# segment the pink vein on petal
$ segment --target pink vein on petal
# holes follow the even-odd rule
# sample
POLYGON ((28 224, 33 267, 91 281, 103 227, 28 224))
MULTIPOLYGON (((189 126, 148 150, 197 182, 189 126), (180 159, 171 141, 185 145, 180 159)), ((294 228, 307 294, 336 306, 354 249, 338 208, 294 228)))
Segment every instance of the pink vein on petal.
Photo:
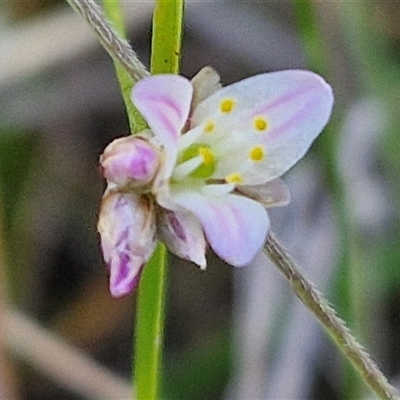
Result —
POLYGON ((268 215, 262 206, 252 200, 243 198, 235 195, 227 195, 222 198, 209 198, 196 194, 187 193, 181 196, 174 197, 178 204, 194 213, 200 221, 206 234, 209 243, 214 250, 216 254, 229 263, 236 266, 240 266, 248 263, 258 250, 265 238, 266 231, 269 225, 268 215))
POLYGON ((132 101, 145 118, 150 128, 163 145, 170 147, 176 143, 176 140, 185 124, 189 113, 192 94, 193 89, 189 81, 185 78, 173 75, 154 75, 154 76, 146 78, 136 84, 132 91, 132 101))
POLYGON ((156 115, 160 122, 161 122, 165 129, 172 138, 176 140, 180 132, 177 130, 170 118, 167 117, 163 111, 157 109, 157 113, 155 112, 156 115))
POLYGON ((262 106, 253 111, 251 115, 253 117, 260 114, 266 113, 283 104, 288 103, 300 97, 304 96, 318 88, 315 84, 314 86, 308 86, 306 89, 302 88, 295 91, 289 92, 284 94, 273 101, 262 106))
POLYGON ((258 249, 255 246, 249 253, 249 245, 251 249, 255 243, 260 240, 262 243, 262 238, 255 237, 259 232, 253 230, 252 223, 255 221, 250 221, 246 218, 241 210, 241 205, 236 203, 229 203, 225 204, 220 203, 211 206, 213 225, 209 226, 204 226, 211 245, 216 253, 229 263, 238 266, 242 265, 250 261, 252 257, 258 249), (220 212, 222 207, 225 212, 220 212))
POLYGON ((160 104, 164 103, 165 107, 167 107, 176 114, 177 118, 181 121, 183 119, 182 112, 181 108, 173 101, 172 101, 170 97, 161 94, 157 94, 151 95, 153 94, 147 94, 147 100, 160 104))
POLYGON ((283 132, 287 132, 292 126, 300 124, 300 122, 308 117, 309 115, 314 113, 314 105, 317 104, 319 99, 314 99, 307 103, 300 109, 296 113, 292 114, 291 118, 287 119, 284 123, 279 126, 275 128, 271 128, 271 130, 266 138, 269 141, 274 139, 280 136, 283 132))

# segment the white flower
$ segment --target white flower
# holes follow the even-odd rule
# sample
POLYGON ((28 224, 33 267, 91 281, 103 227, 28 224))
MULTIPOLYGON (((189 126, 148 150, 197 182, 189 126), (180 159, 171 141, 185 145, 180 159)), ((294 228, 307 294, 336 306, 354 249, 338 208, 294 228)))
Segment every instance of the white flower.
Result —
MULTIPOLYGON (((257 75, 224 88, 220 88, 218 76, 212 68, 204 68, 191 82, 181 76, 169 75, 158 75, 146 78, 138 82, 132 91, 132 101, 145 118, 153 135, 147 144, 158 157, 157 168, 147 168, 152 172, 143 185, 131 175, 125 179, 124 171, 115 180, 108 171, 112 164, 102 163, 105 176, 116 191, 127 191, 139 197, 145 196, 157 205, 157 221, 159 238, 176 254, 205 267, 205 242, 209 243, 217 255, 232 265, 241 266, 250 262, 263 244, 269 229, 269 219, 265 207, 287 204, 290 194, 279 177, 292 167, 307 151, 329 119, 333 103, 331 87, 319 76, 308 71, 294 70, 257 75)), ((122 158, 129 157, 131 150, 121 150, 122 158)), ((137 230, 138 238, 144 233, 137 230)), ((105 236, 100 230, 103 244, 105 236)), ((126 292, 130 291, 132 285, 128 285, 126 292)), ((110 267, 111 279, 114 272, 110 267)))

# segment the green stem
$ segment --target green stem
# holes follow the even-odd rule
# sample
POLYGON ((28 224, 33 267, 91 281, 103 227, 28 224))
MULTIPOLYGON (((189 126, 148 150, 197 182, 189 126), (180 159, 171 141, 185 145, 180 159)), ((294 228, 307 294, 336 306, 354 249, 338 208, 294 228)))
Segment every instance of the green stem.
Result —
POLYGON ((151 58, 151 74, 168 73, 179 74, 183 22, 184 0, 178 0, 166 1, 158 0, 155 9, 153 19, 152 55, 151 58))
MULTIPOLYGON (((156 400, 159 396, 159 389, 163 339, 164 309, 166 270, 166 254, 163 246, 159 245, 152 259, 145 268, 140 281, 137 308, 135 362, 135 375, 136 399, 141 400, 156 400)), ((161 73, 179 73, 184 2, 182 0, 168 1, 159 0, 156 4, 153 17, 153 27, 151 69, 152 74, 161 73)))
POLYGON ((162 356, 164 313, 166 270, 166 254, 164 246, 159 244, 152 258, 145 267, 140 282, 137 303, 137 313, 135 335, 136 342, 135 347, 134 372, 134 380, 137 400, 153 400, 158 398, 162 356))
POLYGON ((288 281, 297 296, 314 315, 321 324, 338 347, 343 353, 359 374, 363 380, 380 399, 391 400, 399 399, 399 393, 389 384, 387 380, 365 350, 358 342, 324 297, 302 273, 296 264, 270 231, 265 247, 265 251, 269 257, 283 274, 288 281))

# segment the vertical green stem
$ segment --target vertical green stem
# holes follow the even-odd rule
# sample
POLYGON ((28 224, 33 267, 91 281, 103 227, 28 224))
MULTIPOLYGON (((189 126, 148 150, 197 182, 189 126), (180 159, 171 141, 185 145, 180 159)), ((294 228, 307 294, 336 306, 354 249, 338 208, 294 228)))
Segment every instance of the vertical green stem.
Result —
POLYGON ((183 24, 184 0, 176 0, 166 1, 158 0, 156 6, 153 17, 153 32, 152 43, 151 74, 167 73, 171 73, 175 74, 179 73, 183 24))
POLYGON ((166 252, 164 246, 159 244, 152 258, 145 267, 140 283, 137 302, 137 313, 135 333, 135 338, 134 379, 136 394, 135 398, 139 400, 153 400, 158 398, 162 356, 164 313, 166 270, 166 252))
MULTIPOLYGON (((159 387, 162 355, 164 314, 165 283, 166 277, 166 256, 164 247, 159 245, 152 259, 145 268, 140 283, 138 296, 136 329, 135 364, 135 373, 134 378, 136 389, 136 399, 141 400, 153 400, 159 398, 159 387)), ((152 74, 163 73, 179 73, 184 3, 182 0, 168 1, 159 0, 156 4, 153 17, 153 28, 151 70, 152 74)))

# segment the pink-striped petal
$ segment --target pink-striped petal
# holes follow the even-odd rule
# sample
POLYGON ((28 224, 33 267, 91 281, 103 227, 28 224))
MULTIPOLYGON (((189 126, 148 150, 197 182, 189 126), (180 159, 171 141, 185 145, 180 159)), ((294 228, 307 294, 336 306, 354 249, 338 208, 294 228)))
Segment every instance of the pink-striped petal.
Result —
POLYGON ((184 77, 173 75, 155 75, 141 80, 135 85, 132 91, 132 100, 134 104, 142 114, 149 126, 162 145, 169 147, 176 144, 179 136, 188 118, 189 114, 193 91, 191 83, 184 77))
POLYGON ((182 207, 190 211, 199 219, 205 232, 208 242, 218 256, 233 266, 242 266, 249 263, 260 249, 266 239, 266 236, 269 229, 269 218, 266 211, 261 205, 254 201, 238 195, 228 194, 221 196, 206 196, 197 192, 181 192, 173 195, 173 200, 182 207))
POLYGON ((333 96, 331 88, 320 76, 309 71, 289 70, 257 75, 223 88, 200 104, 196 109, 192 117, 192 126, 206 126, 212 122, 213 134, 205 134, 198 140, 213 145, 213 141, 218 142, 219 163, 214 177, 218 179, 235 172, 242 174, 244 184, 250 185, 261 184, 280 176, 293 166, 306 152, 327 123, 333 106, 333 96), (227 100, 230 104, 230 111, 223 111, 222 106, 227 100), (228 152, 235 155, 230 157, 228 152))

